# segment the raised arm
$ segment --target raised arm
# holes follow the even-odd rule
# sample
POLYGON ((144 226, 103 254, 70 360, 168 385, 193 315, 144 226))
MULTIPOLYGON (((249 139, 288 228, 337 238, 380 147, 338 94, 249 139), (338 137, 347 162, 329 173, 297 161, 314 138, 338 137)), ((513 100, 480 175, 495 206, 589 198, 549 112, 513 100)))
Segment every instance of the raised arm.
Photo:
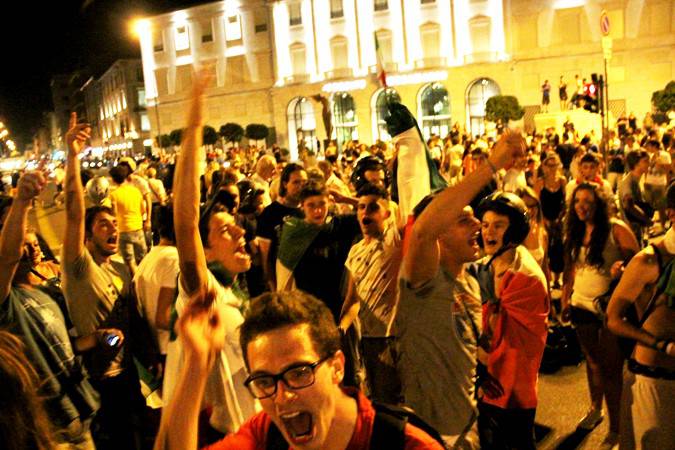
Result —
POLYGON ((31 202, 42 190, 45 184, 45 179, 41 172, 25 173, 20 179, 17 186, 17 195, 13 202, 0 234, 0 305, 7 299, 13 278, 17 267, 22 255, 23 251, 28 212, 31 207, 31 202))
POLYGON ((181 150, 176 167, 173 186, 174 202, 178 207, 174 208, 174 220, 176 239, 176 246, 178 250, 182 282, 188 294, 192 294, 201 289, 206 287, 207 279, 207 269, 206 260, 199 233, 200 203, 200 191, 198 167, 202 140, 203 116, 203 94, 207 81, 201 72, 196 77, 194 81, 187 118, 187 124, 182 134, 181 150))
POLYGON ((72 262, 83 253, 84 239, 85 234, 84 225, 85 210, 84 193, 80 175, 80 165, 78 156, 84 148, 86 141, 90 136, 90 128, 88 124, 77 124, 77 116, 75 112, 70 115, 69 129, 66 135, 67 153, 66 162, 65 195, 66 226, 62 252, 62 262, 67 263, 72 262))
POLYGON ((464 178, 457 185, 447 188, 435 197, 419 217, 414 224, 407 253, 403 262, 403 270, 404 278, 414 286, 422 284, 431 279, 438 270, 440 253, 437 241, 441 235, 461 214, 463 210, 480 191, 492 178, 495 172, 511 163, 515 156, 523 153, 526 148, 525 141, 519 134, 511 132, 505 132, 495 146, 486 164, 482 165, 464 178))

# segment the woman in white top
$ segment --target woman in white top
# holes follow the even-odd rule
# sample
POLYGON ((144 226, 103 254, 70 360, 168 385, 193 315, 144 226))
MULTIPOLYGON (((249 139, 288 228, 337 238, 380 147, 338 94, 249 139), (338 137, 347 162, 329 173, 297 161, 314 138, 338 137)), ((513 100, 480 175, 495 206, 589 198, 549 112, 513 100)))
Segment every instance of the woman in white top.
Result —
MULTIPOLYGON (((244 230, 237 225, 234 217, 225 210, 213 204, 200 214, 199 205, 199 149, 202 144, 203 110, 203 91, 208 82, 202 73, 195 80, 189 109, 187 126, 184 130, 181 152, 178 160, 174 185, 174 203, 181 206, 174 209, 174 220, 180 270, 179 287, 180 292, 176 304, 179 316, 188 303, 200 303, 204 308, 217 309, 220 320, 226 323, 226 343, 222 351, 213 356, 215 362, 207 383, 205 402, 213 411, 210 420, 211 426, 222 433, 235 432, 244 421, 259 409, 259 404, 247 391, 243 383, 247 375, 239 343, 239 326, 243 321, 241 301, 234 295, 231 285, 237 275, 250 269, 251 260, 245 249, 244 230)), ((170 344, 167 356, 167 372, 165 376, 165 398, 170 398, 174 390, 186 389, 181 384, 174 385, 184 361, 194 356, 183 351, 180 341, 175 341, 170 344)))
POLYGON ((629 226, 621 221, 609 218, 607 201, 595 184, 580 183, 575 189, 565 219, 565 270, 563 275, 562 320, 571 320, 575 327, 587 362, 586 366, 592 406, 577 427, 592 430, 603 418, 602 401, 605 397, 609 414, 609 433, 605 439, 607 446, 619 443, 619 414, 621 399, 623 356, 619 348, 617 337, 607 329, 596 307, 595 299, 608 291, 612 279, 620 276, 622 263, 640 250, 637 241, 629 226))

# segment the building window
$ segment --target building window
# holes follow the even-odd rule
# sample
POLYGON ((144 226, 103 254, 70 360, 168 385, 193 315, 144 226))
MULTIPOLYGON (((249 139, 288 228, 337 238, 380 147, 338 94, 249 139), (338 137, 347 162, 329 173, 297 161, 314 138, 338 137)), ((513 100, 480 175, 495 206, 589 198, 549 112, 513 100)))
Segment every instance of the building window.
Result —
POLYGON ((187 25, 183 25, 175 28, 175 47, 176 51, 180 51, 184 50, 189 49, 189 34, 187 25))
POLYGON ((201 23, 201 42, 204 43, 213 42, 213 34, 212 25, 211 21, 209 21, 201 23))
POLYGON ((225 21, 225 33, 226 41, 237 41, 242 39, 242 32, 240 16, 238 15, 234 15, 226 18, 225 21))
POLYGON ((306 49, 304 44, 300 43, 295 43, 290 46, 290 51, 292 70, 292 75, 304 75, 306 72, 306 49))
POLYGON ((144 109, 147 105, 145 89, 143 88, 139 88, 138 91, 138 106, 144 109))
POLYGON ((421 44, 423 51, 424 58, 429 59, 438 58, 440 55, 440 25, 437 23, 430 22, 421 26, 420 29, 421 44))
POLYGON ((147 114, 141 114, 140 119, 141 117, 141 130, 144 131, 150 131, 151 127, 150 126, 150 122, 147 114))
POLYGON ((302 25, 301 5, 300 3, 293 3, 288 5, 289 11, 289 25, 293 26, 302 25))
POLYGON ((480 15, 472 18, 469 22, 469 27, 471 39, 471 43, 474 55, 477 54, 486 54, 490 52, 491 21, 490 17, 480 15))
POLYGON ((376 33, 376 43, 379 48, 376 49, 379 53, 378 57, 381 57, 382 63, 386 65, 387 64, 393 62, 392 53, 392 34, 390 30, 377 30, 376 33))
POLYGON ((266 32, 268 28, 267 21, 267 12, 265 8, 258 8, 254 10, 254 15, 255 33, 266 32))
POLYGON ((485 129, 485 106, 488 99, 501 93, 499 87, 493 80, 486 78, 481 78, 472 82, 467 89, 466 99, 468 124, 470 130, 472 135, 480 135, 484 133, 485 129))
POLYGON ((372 108, 373 113, 374 127, 375 131, 374 136, 381 141, 392 139, 387 130, 385 119, 390 114, 387 105, 390 103, 396 102, 401 103, 400 95, 392 88, 388 88, 386 89, 380 89, 374 96, 375 99, 374 108, 372 108))
POLYGON ((331 8, 331 19, 335 19, 344 17, 343 5, 343 1, 341 0, 330 0, 331 8))
POLYGON ((334 70, 340 69, 344 69, 349 67, 348 52, 348 43, 347 39, 343 36, 336 36, 330 40, 330 44, 333 66, 334 70))
POLYGON ((153 34, 153 48, 154 52, 160 52, 164 51, 163 35, 160 29, 154 33, 153 34))
POLYGON ((435 2, 435 0, 420 0, 420 4, 424 5, 425 4, 434 4, 435 2))
POLYGON ((426 140, 435 135, 442 137, 447 136, 451 126, 451 112, 448 92, 441 83, 433 83, 425 86, 422 90, 420 96, 420 110, 422 134, 426 140))
POLYGON ((297 159, 298 155, 298 149, 300 148, 316 150, 316 123, 313 106, 310 100, 304 97, 299 97, 292 100, 289 104, 287 111, 288 129, 289 143, 291 150, 291 159, 297 159))
POLYGON ((331 138, 336 139, 339 149, 348 141, 358 139, 358 118, 356 114, 356 109, 353 97, 348 92, 338 92, 333 94, 332 99, 333 127, 334 125, 333 135, 331 138))
POLYGON ((374 11, 384 11, 388 9, 388 0, 374 0, 374 11))

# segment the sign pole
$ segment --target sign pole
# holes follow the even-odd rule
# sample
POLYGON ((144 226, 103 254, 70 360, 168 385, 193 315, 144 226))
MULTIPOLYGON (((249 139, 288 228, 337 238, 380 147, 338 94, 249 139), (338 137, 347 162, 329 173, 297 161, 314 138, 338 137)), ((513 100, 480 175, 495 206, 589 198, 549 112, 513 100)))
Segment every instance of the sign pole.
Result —
POLYGON ((600 17, 600 28, 602 35, 602 45, 604 65, 604 78, 601 86, 602 94, 601 98, 602 104, 600 108, 602 112, 602 121, 603 131, 602 148, 603 156, 605 160, 604 170, 606 177, 608 165, 607 156, 609 144, 609 127, 610 123, 609 110, 608 79, 608 72, 607 70, 608 62, 612 55, 612 39, 609 35, 610 31, 610 22, 609 17, 606 11, 602 10, 600 17))

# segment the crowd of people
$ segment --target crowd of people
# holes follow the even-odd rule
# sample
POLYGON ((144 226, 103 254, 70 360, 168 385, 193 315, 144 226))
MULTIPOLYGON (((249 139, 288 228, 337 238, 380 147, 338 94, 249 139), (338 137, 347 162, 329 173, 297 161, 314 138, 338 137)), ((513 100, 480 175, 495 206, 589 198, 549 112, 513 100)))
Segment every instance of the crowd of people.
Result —
POLYGON ((675 282, 670 281, 675 249, 675 187, 670 186, 675 148, 672 128, 647 123, 611 130, 604 153, 594 135, 578 136, 570 122, 560 134, 553 128, 529 135, 504 129, 499 136, 470 136, 456 124, 446 137, 433 136, 424 143, 414 118, 403 104, 390 103, 387 124, 392 142, 328 144, 321 154, 302 146, 299 161, 291 162, 283 149, 239 148, 213 149, 202 146, 204 77, 196 77, 179 152, 174 160, 121 158, 105 177, 82 174, 79 157, 89 140, 89 127, 71 116, 63 190, 66 226, 58 261, 28 221, 29 211, 48 180, 41 170, 24 173, 0 206, 0 380, 3 384, 0 438, 3 448, 189 449, 205 446, 216 449, 309 448, 336 449, 535 449, 534 423, 538 399, 538 376, 551 325, 572 322, 582 348, 588 376, 589 408, 577 427, 591 431, 608 414, 609 431, 602 448, 675 449, 672 400, 675 396, 675 282), (161 422, 148 408, 151 390, 161 393, 161 422))

